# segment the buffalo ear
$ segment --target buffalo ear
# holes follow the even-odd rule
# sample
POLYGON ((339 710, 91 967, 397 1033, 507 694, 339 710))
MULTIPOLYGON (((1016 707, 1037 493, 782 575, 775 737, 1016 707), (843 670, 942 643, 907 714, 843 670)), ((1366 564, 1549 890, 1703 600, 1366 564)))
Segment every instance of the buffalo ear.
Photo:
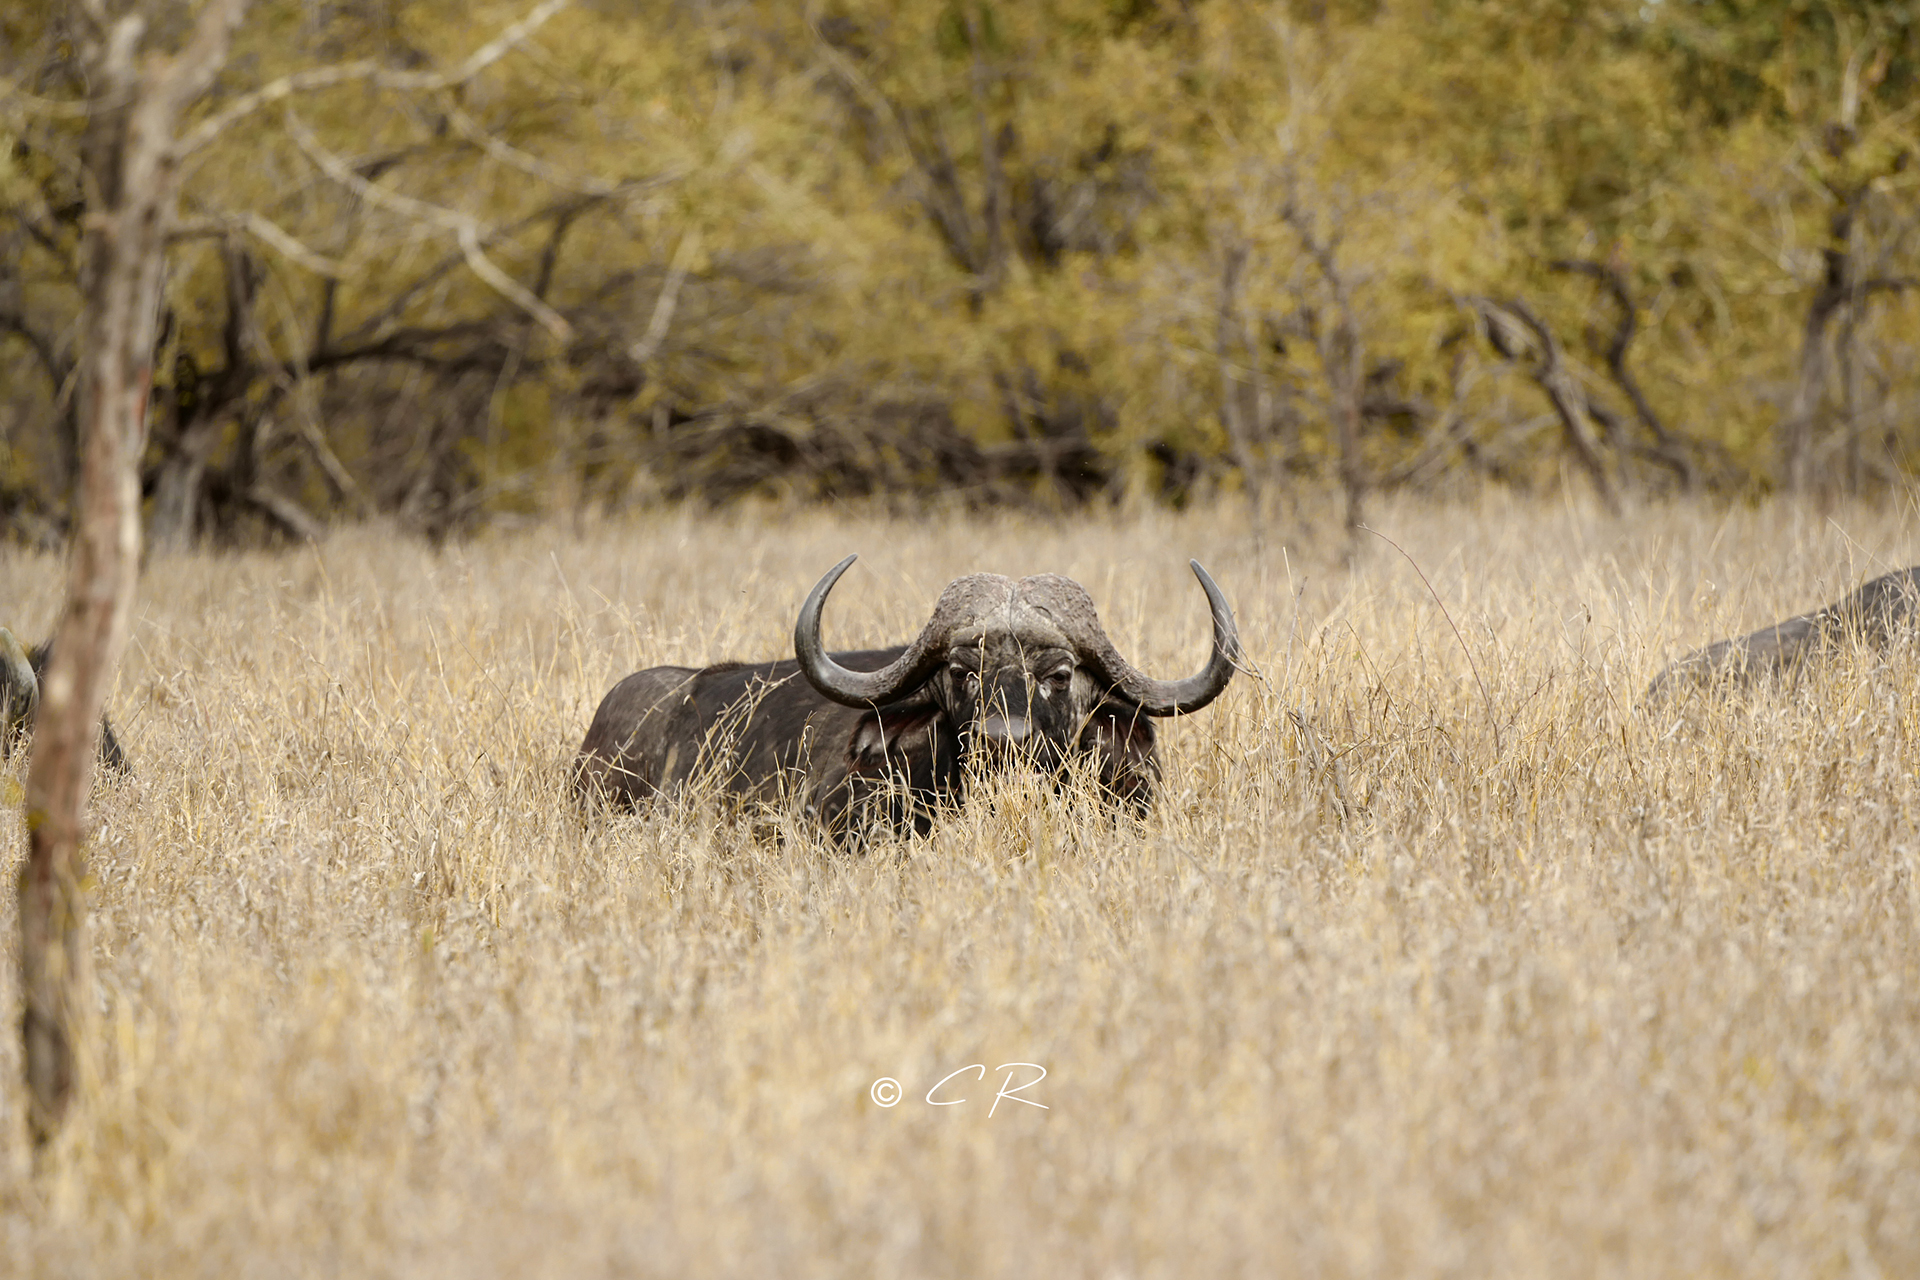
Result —
POLYGON ((913 765, 940 756, 941 738, 949 735, 944 714, 936 704, 929 703, 915 706, 881 708, 862 716, 848 742, 847 764, 857 772, 879 771, 889 766, 910 776, 919 771, 913 765))
POLYGON ((1142 707, 1123 699, 1110 697, 1102 701, 1091 714, 1078 740, 1081 751, 1094 758, 1101 788, 1112 801, 1143 817, 1150 810, 1159 779, 1155 724, 1142 707))
POLYGON ((931 813, 943 794, 951 794, 958 777, 958 739, 942 708, 930 703, 914 706, 888 706, 862 714, 848 739, 844 774, 829 783, 815 798, 816 811, 838 841, 857 845, 864 837, 860 834, 875 826, 924 834, 931 829, 931 813))

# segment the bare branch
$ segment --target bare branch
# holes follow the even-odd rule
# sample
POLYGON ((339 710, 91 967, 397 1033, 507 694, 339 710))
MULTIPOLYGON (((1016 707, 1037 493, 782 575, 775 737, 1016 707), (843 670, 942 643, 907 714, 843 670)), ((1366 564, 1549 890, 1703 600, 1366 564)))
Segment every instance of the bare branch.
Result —
POLYGON ((340 278, 346 273, 344 265, 315 251, 268 219, 250 211, 239 219, 239 225, 252 235, 311 272, 330 278, 340 278))
POLYGON ((86 37, 92 40, 101 40, 112 25, 112 21, 102 0, 80 0, 74 7, 79 16, 83 18, 87 27, 86 37))
POLYGON ((303 411, 298 414, 298 429, 302 440, 308 447, 332 486, 344 497, 348 498, 363 511, 372 508, 370 500, 327 441, 310 413, 303 411))
POLYGON ((1244 274, 1251 252, 1243 241, 1231 244, 1225 251, 1215 332, 1215 356, 1221 384, 1221 418, 1235 462, 1241 472, 1254 538, 1260 539, 1263 510, 1261 472, 1252 450, 1242 389, 1249 380, 1233 364, 1233 345, 1239 326, 1236 320, 1244 274))
POLYGON ((488 258, 481 247, 478 224, 470 219, 458 227, 458 241, 470 270, 502 295, 533 317, 557 339, 564 341, 571 337, 571 325, 555 310, 517 282, 488 258))
POLYGON ((29 114, 43 118, 62 119, 78 119, 86 117, 92 108, 90 103, 84 100, 64 101, 37 96, 19 88, 16 82, 0 78, 0 102, 22 104, 29 114))
POLYGON ((262 483, 258 483, 245 490, 240 497, 292 537, 302 541, 317 542, 324 539, 326 530, 324 525, 293 500, 262 483))
POLYGON ((189 155, 213 141, 220 133, 254 112, 299 93, 328 88, 355 81, 366 81, 382 88, 401 91, 438 91, 465 83, 512 50, 515 45, 569 5, 570 0, 545 0, 525 16, 449 72, 399 72, 368 59, 286 75, 242 96, 200 124, 182 139, 177 154, 189 155))
POLYGON ((1328 382, 1340 453, 1339 469, 1346 502, 1346 525, 1350 535, 1365 527, 1362 506, 1368 478, 1361 450, 1360 427, 1364 355, 1359 323, 1355 312, 1351 282, 1337 258, 1342 237, 1337 222, 1325 235, 1319 231, 1314 213, 1300 204, 1298 175, 1289 162, 1285 178, 1287 193, 1279 216, 1293 231, 1301 246, 1315 264, 1331 294, 1335 313, 1329 335, 1314 334, 1314 340, 1328 382))
POLYGON ((54 228, 60 224, 56 221, 51 225, 44 224, 24 208, 17 206, 10 210, 16 223, 24 230, 32 241, 60 266, 69 266, 70 247, 61 243, 54 228))
POLYGON ((583 201, 577 203, 570 209, 554 219, 542 250, 532 290, 535 295, 544 301, 548 298, 558 266, 563 241, 577 218, 591 202, 583 201))
POLYGON ((10 310, 0 310, 0 333, 13 333, 22 339, 33 352, 57 391, 63 386, 71 371, 60 358, 53 341, 32 327, 21 313, 10 310))
POLYGON ((1627 350, 1637 331, 1637 313, 1624 272, 1616 263, 1579 259, 1562 259, 1549 263, 1550 270, 1585 274, 1606 288, 1619 310, 1619 320, 1604 356, 1614 380, 1628 397, 1640 422, 1655 437, 1654 455, 1676 473, 1683 490, 1691 491, 1695 483, 1694 468, 1678 441, 1670 434, 1653 409, 1626 363, 1627 350))
POLYGON ((1001 159, 1002 139, 995 136, 988 113, 989 78, 983 55, 978 15, 973 6, 962 6, 970 53, 969 79, 985 188, 982 213, 986 236, 983 252, 985 256, 983 289, 991 289, 1002 277, 1005 266, 1008 211, 1007 184, 1001 159))
POLYGON ((362 178, 345 160, 324 148, 289 107, 285 115, 290 136, 305 156, 328 176, 369 203, 418 222, 425 223, 453 233, 468 266, 474 274, 564 342, 571 334, 571 326, 559 313, 513 279, 484 253, 480 223, 474 217, 388 190, 362 178))
POLYGON ((329 279, 343 278, 347 272, 344 264, 318 253, 276 224, 256 213, 183 220, 169 238, 173 241, 214 237, 225 238, 241 232, 251 235, 311 272, 329 279))
POLYGON ((682 284, 701 243, 701 233, 697 227, 682 236, 643 338, 629 349, 629 354, 636 364, 643 364, 654 355, 666 338, 682 284))
POLYGON ((1513 360, 1523 353, 1513 342, 1521 326, 1533 337, 1531 376, 1548 396, 1562 423, 1568 442, 1611 513, 1620 510, 1617 491, 1602 459, 1593 428, 1591 404, 1565 360, 1558 341, 1543 320, 1520 298, 1501 302, 1476 298, 1477 307, 1487 323, 1489 337, 1501 354, 1513 360))
POLYGON ((1862 44, 1854 49, 1848 59, 1842 78, 1841 99, 1838 112, 1838 123, 1850 130, 1856 126, 1859 114, 1862 63, 1872 46, 1868 44, 1862 44))
POLYGON ((820 30, 817 13, 809 12, 807 20, 818 51, 834 72, 868 107, 886 126, 897 146, 915 160, 917 174, 919 158, 912 144, 910 133, 894 102, 882 92, 847 58, 827 40, 820 30))
POLYGON ((1899 292, 1912 288, 1920 287, 1920 279, 1912 277, 1899 277, 1887 278, 1883 277, 1864 281, 1855 286, 1856 293, 1864 298, 1878 292, 1899 292))
POLYGON ((209 90, 224 65, 232 36, 244 15, 250 0, 214 0, 202 10, 186 47, 170 63, 158 88, 167 118, 172 121, 209 90))
POLYGON ((457 133, 497 161, 564 190, 605 197, 620 191, 620 184, 593 177, 578 177, 563 173, 540 159, 508 144, 482 126, 458 106, 450 103, 445 107, 447 119, 457 133))
MULTIPOLYGON (((423 293, 464 262, 464 254, 456 250, 428 268, 386 302, 384 306, 341 338, 340 343, 360 343, 368 341, 394 320, 423 293)), ((602 198, 592 196, 572 196, 544 207, 513 222, 494 229, 481 243, 484 249, 548 218, 570 219, 602 198)), ((316 353, 333 345, 329 342, 315 347, 316 353)))

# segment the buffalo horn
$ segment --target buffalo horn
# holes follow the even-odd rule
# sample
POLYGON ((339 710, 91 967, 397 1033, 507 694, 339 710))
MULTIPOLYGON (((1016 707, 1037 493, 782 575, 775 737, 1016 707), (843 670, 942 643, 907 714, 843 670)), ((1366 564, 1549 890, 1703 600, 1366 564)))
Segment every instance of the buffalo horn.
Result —
POLYGON ((1028 595, 1048 612, 1071 640, 1084 663, 1149 715, 1166 716, 1191 713, 1208 705, 1227 688, 1242 652, 1232 612, 1220 589, 1196 559, 1188 563, 1210 601, 1213 631, 1212 648, 1206 666, 1193 676, 1178 681, 1155 680, 1136 669, 1119 654, 1100 623, 1090 597, 1078 583, 1055 574, 1029 579, 1028 595))
POLYGON ((804 601, 794 632, 795 654, 807 679, 823 696, 847 706, 863 707, 888 701, 922 684, 942 661, 945 632, 952 625, 944 610, 938 607, 926 626, 902 656, 881 670, 860 673, 840 665, 827 654, 821 640, 821 614, 827 596, 842 575, 858 557, 850 554, 820 579, 804 601))
POLYGON ((5 747, 5 738, 17 728, 24 729, 30 725, 37 705, 39 689, 38 681, 25 648, 9 629, 0 628, 0 694, 5 694, 0 700, 0 749, 5 747))

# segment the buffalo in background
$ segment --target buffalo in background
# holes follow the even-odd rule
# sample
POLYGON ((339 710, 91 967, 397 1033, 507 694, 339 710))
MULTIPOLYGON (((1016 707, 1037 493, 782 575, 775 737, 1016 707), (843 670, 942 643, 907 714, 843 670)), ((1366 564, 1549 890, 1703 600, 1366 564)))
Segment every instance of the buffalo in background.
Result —
POLYGON ((828 655, 819 634, 826 596, 856 557, 849 556, 816 583, 798 614, 793 660, 644 669, 621 680, 603 699, 575 759, 572 783, 579 798, 627 808, 707 776, 738 797, 769 797, 790 786, 836 839, 849 842, 874 829, 927 832, 936 805, 961 799, 968 773, 1019 765, 1057 776, 1073 761, 1086 761, 1110 803, 1139 814, 1150 809, 1159 773, 1153 718, 1194 712, 1208 705, 1228 686, 1241 650, 1232 612, 1219 589, 1197 561, 1190 564, 1212 608, 1213 642, 1205 668, 1185 680, 1163 681, 1141 674, 1116 651, 1081 585, 1050 573, 1016 580, 988 573, 962 577, 947 585, 920 635, 908 645, 828 655))
MULTIPOLYGON (((0 628, 0 760, 10 754, 16 742, 22 742, 30 735, 39 699, 41 674, 51 653, 51 640, 28 650, 9 629, 0 628)), ((99 741, 100 763, 119 773, 130 772, 127 759, 107 719, 103 715, 99 741)))
POLYGON ((1876 650, 1887 650, 1902 634, 1920 638, 1920 565, 1873 579, 1843 599, 1817 611, 1799 615, 1744 636, 1725 639, 1691 653, 1668 666, 1649 686, 1647 700, 1664 699, 1689 687, 1707 687, 1723 679, 1742 683, 1766 675, 1795 672, 1812 658, 1852 636, 1876 650))

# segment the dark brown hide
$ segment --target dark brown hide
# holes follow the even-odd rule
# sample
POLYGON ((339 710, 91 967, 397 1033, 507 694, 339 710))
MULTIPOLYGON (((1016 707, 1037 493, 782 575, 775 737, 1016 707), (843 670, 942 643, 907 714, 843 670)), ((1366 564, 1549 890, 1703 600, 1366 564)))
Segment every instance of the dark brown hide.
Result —
POLYGON ((1877 651, 1886 649, 1901 635, 1920 637, 1920 565, 1873 579, 1845 598, 1825 608, 1788 619, 1744 636, 1726 639, 1696 651, 1671 664, 1648 686, 1647 699, 1663 699, 1687 687, 1711 685, 1723 679, 1742 683, 1760 676, 1793 671, 1817 654, 1853 636, 1877 651))
POLYGON ((978 573, 948 583, 920 635, 906 646, 829 655, 821 641, 821 612, 830 590, 855 560, 850 556, 820 579, 802 606, 795 630, 795 661, 652 669, 625 678, 604 699, 577 757, 574 782, 579 795, 628 806, 703 778, 740 797, 794 793, 839 839, 854 839, 873 828, 926 830, 937 805, 959 798, 969 775, 1017 767, 1059 779, 1079 764, 1089 764, 1108 801, 1138 814, 1150 809, 1159 775, 1151 717, 1191 713, 1209 704, 1230 681, 1241 649, 1230 609, 1218 587, 1196 562, 1190 565, 1210 604, 1214 641, 1203 669, 1185 680, 1158 680, 1134 668, 1113 648, 1083 587, 1055 574, 1016 579, 978 573))
MULTIPOLYGON (((797 662, 758 664, 723 663, 709 668, 656 667, 627 676, 604 698, 575 760, 575 795, 631 809, 655 794, 676 791, 701 778, 738 797, 773 799, 784 786, 803 796, 806 808, 838 834, 874 821, 921 826, 953 766, 952 736, 937 707, 922 699, 865 710, 842 707, 821 697, 800 676, 797 662)), ((899 656, 899 649, 843 654, 853 668, 870 670, 899 656)))
MULTIPOLYGON (((22 653, 17 639, 0 627, 0 759, 4 759, 16 744, 28 739, 38 702, 39 681, 51 652, 51 640, 22 653)), ((130 772, 126 757, 107 718, 103 716, 100 727, 99 760, 104 767, 120 773, 130 772)))
MULTIPOLYGON (((849 708, 827 700, 801 677, 797 662, 653 668, 629 675, 605 695, 577 755, 572 778, 576 796, 632 810, 657 793, 676 791, 704 773, 728 793, 745 798, 773 798, 784 785, 804 795, 806 807, 842 843, 876 828, 927 833, 938 805, 958 801, 963 788, 962 741, 949 714, 923 694, 874 708, 849 708)), ((1078 735, 1078 753, 1090 759, 1103 791, 1113 802, 1139 815, 1150 809, 1158 776, 1153 722, 1135 706, 1110 698, 1100 703, 1078 735)), ((855 672, 877 670, 906 652, 903 647, 832 655, 855 672)))

